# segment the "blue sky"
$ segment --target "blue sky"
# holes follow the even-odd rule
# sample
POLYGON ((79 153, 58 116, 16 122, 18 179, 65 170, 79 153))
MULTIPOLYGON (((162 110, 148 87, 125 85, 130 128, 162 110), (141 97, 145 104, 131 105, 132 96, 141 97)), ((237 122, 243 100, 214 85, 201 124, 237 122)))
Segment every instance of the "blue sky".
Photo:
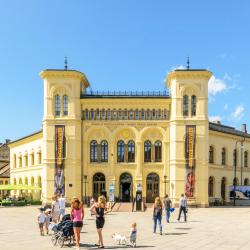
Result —
POLYGON ((250 17, 249 13, 250 1, 218 0, 203 1, 197 0, 168 1, 138 0, 115 1, 109 0, 78 0, 69 1, 55 0, 51 1, 43 0, 12 0, 0 2, 0 101, 1 108, 0 135, 0 142, 6 138, 14 139, 41 129, 43 110, 43 85, 38 73, 45 68, 62 68, 65 54, 69 62, 69 68, 80 70, 86 74, 91 84, 93 90, 163 90, 165 86, 164 81, 167 72, 173 68, 185 65, 186 57, 190 55, 191 67, 210 69, 215 75, 210 84, 209 116, 213 119, 221 119, 223 123, 240 128, 241 123, 249 123, 250 106, 248 108, 250 87, 250 17))

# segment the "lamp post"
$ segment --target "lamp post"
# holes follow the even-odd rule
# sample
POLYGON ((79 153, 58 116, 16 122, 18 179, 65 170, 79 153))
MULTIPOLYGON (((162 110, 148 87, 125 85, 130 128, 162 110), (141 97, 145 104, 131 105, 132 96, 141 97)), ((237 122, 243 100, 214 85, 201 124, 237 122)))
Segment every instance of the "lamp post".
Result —
POLYGON ((86 189, 87 179, 87 175, 84 175, 84 203, 87 204, 86 197, 86 189))
POLYGON ((167 177, 168 176, 164 175, 164 198, 166 195, 166 189, 167 177))

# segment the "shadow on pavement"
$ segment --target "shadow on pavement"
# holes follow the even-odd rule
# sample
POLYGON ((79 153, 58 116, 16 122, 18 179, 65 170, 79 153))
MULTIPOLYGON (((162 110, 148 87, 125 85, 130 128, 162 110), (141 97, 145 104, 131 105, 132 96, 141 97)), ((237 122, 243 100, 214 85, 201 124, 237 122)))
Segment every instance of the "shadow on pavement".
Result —
POLYGON ((189 233, 165 233, 165 235, 184 235, 189 233))

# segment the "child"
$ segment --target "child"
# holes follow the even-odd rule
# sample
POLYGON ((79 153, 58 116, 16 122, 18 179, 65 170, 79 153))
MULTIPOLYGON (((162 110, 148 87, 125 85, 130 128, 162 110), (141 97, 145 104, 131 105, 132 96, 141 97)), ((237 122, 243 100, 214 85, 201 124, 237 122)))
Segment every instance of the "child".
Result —
POLYGON ((51 221, 51 209, 46 209, 44 215, 45 213, 45 225, 46 233, 48 236, 49 232, 49 225, 51 221))
POLYGON ((46 217, 44 213, 44 209, 42 208, 39 209, 40 213, 38 215, 38 223, 40 231, 41 236, 44 236, 44 232, 43 227, 44 227, 45 219, 46 217))
POLYGON ((132 222, 130 237, 130 242, 134 248, 135 247, 136 247, 137 230, 136 226, 138 225, 134 222, 133 224, 132 222))

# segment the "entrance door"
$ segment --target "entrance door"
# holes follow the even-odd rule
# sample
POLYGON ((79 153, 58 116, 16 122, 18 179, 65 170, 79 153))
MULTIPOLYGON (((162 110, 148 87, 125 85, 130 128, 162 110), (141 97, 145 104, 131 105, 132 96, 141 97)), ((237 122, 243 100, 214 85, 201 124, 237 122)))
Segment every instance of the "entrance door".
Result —
POLYGON ((99 196, 103 194, 105 191, 105 178, 104 174, 100 173, 96 173, 93 177, 93 198, 97 200, 99 196))
POLYGON ((226 180, 224 176, 221 181, 221 197, 225 202, 225 200, 226 196, 225 198, 226 194, 226 180))
POLYGON ((120 177, 120 201, 123 202, 131 202, 132 198, 132 176, 128 173, 123 173, 120 177))
POLYGON ((146 181, 146 185, 147 189, 146 194, 146 202, 149 203, 153 203, 155 199, 155 198, 159 196, 159 176, 157 174, 153 173, 152 173, 148 175, 146 181))

